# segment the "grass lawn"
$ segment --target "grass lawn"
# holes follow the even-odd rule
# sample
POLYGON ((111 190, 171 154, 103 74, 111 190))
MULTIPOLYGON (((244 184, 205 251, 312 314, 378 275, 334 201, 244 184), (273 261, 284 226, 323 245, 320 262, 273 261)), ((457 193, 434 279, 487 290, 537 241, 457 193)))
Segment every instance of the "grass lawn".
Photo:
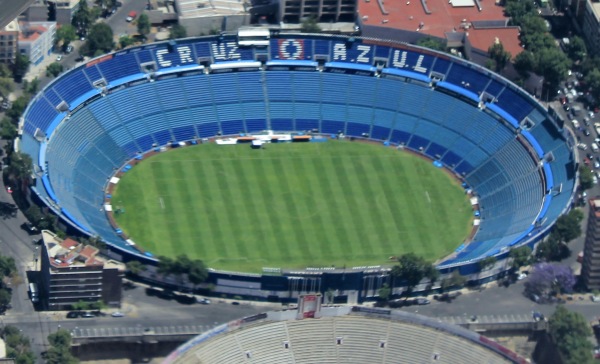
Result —
POLYGON ((467 197, 458 182, 428 161, 394 148, 348 141, 330 141, 325 143, 301 143, 269 144, 266 149, 252 150, 249 145, 224 145, 208 144, 182 148, 156 155, 143 161, 124 175, 113 194, 113 206, 124 208, 125 212, 115 216, 119 225, 139 246, 156 255, 175 256, 182 254, 203 260, 212 268, 240 271, 259 272, 262 267, 298 268, 324 266, 353 266, 389 264, 388 257, 413 252, 433 261, 451 252, 462 243, 471 230, 472 211, 467 197))

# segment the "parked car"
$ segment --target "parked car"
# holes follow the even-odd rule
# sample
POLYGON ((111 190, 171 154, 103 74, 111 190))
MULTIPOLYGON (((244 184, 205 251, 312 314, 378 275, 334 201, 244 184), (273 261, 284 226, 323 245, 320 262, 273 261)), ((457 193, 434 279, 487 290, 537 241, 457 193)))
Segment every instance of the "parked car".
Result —
POLYGON ((97 316, 92 312, 87 311, 83 313, 82 313, 81 317, 86 318, 93 318, 97 316))
POLYGON ((34 225, 29 222, 26 222, 21 225, 21 228, 27 232, 31 235, 34 235, 39 233, 39 231, 34 225))
POLYGON ((116 311, 118 312, 114 312, 110 315, 113 317, 124 317, 125 315, 121 312, 120 312, 116 311))
POLYGON ((72 319, 80 317, 80 312, 76 311, 71 311, 67 313, 66 318, 72 319))
POLYGON ((426 305, 430 304, 430 300, 423 298, 417 298, 415 301, 416 304, 419 305, 426 305))
POLYGON ((197 303, 203 304, 207 305, 211 303, 210 299, 204 298, 198 298, 197 301, 197 303))
POLYGON ((56 58, 57 63, 58 62, 62 60, 62 55, 58 55, 56 58))

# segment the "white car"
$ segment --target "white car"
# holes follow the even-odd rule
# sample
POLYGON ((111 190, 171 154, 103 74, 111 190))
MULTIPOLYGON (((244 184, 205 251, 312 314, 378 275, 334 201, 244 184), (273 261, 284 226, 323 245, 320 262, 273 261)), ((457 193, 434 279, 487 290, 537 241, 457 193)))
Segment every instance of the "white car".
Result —
POLYGON ((593 184, 598 184, 598 179, 595 174, 593 177, 593 184))
POLYGON ((517 276, 517 280, 522 280, 526 278, 527 276, 527 274, 525 273, 521 273, 517 276))
POLYGON ((578 148, 582 150, 586 150, 587 149, 587 145, 584 143, 579 143, 577 146, 578 148))
POLYGON ((113 317, 124 317, 125 315, 121 312, 120 312, 116 311, 118 312, 114 312, 110 315, 113 317))
POLYGON ((57 62, 62 60, 62 55, 58 55, 56 58, 56 60, 57 62))

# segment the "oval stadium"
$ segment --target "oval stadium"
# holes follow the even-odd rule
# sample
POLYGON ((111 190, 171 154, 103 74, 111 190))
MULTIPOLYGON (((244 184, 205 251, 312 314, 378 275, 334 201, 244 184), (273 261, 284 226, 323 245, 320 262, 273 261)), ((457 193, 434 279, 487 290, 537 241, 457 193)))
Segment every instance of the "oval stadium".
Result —
POLYGON ((470 194, 474 213, 474 234, 464 243, 457 240, 455 251, 437 263, 443 273, 458 267, 464 275, 477 270, 477 261, 489 255, 504 259, 512 247, 535 244, 571 205, 576 185, 576 164, 573 153, 574 141, 557 115, 504 78, 470 62, 445 54, 397 42, 370 38, 298 34, 274 34, 259 46, 241 42, 236 35, 184 39, 140 46, 97 57, 65 73, 43 89, 28 106, 20 123, 17 150, 32 156, 35 178, 33 189, 38 198, 77 231, 100 237, 123 259, 139 258, 151 262, 156 259, 137 245, 114 224, 110 191, 113 183, 149 153, 220 138, 253 135, 266 131, 296 135, 345 136, 408 150, 425 157, 452 173, 470 194))
POLYGON ((271 363, 446 363, 483 364, 527 363, 527 360, 480 334, 464 328, 406 312, 360 307, 333 307, 321 309, 319 319, 297 319, 295 311, 276 311, 264 313, 223 324, 199 335, 179 347, 166 358, 164 364, 181 363, 244 363, 248 362, 271 363))

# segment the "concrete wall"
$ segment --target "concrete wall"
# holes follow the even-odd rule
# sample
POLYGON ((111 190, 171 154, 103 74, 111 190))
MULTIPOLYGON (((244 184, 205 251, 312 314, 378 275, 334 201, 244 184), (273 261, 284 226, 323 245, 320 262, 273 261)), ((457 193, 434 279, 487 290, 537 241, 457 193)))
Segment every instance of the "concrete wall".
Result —
POLYGON ((221 31, 233 31, 244 25, 249 25, 250 21, 250 14, 241 14, 243 15, 220 16, 196 18, 180 18, 179 23, 186 28, 188 36, 208 35, 216 31, 217 35, 221 31))

